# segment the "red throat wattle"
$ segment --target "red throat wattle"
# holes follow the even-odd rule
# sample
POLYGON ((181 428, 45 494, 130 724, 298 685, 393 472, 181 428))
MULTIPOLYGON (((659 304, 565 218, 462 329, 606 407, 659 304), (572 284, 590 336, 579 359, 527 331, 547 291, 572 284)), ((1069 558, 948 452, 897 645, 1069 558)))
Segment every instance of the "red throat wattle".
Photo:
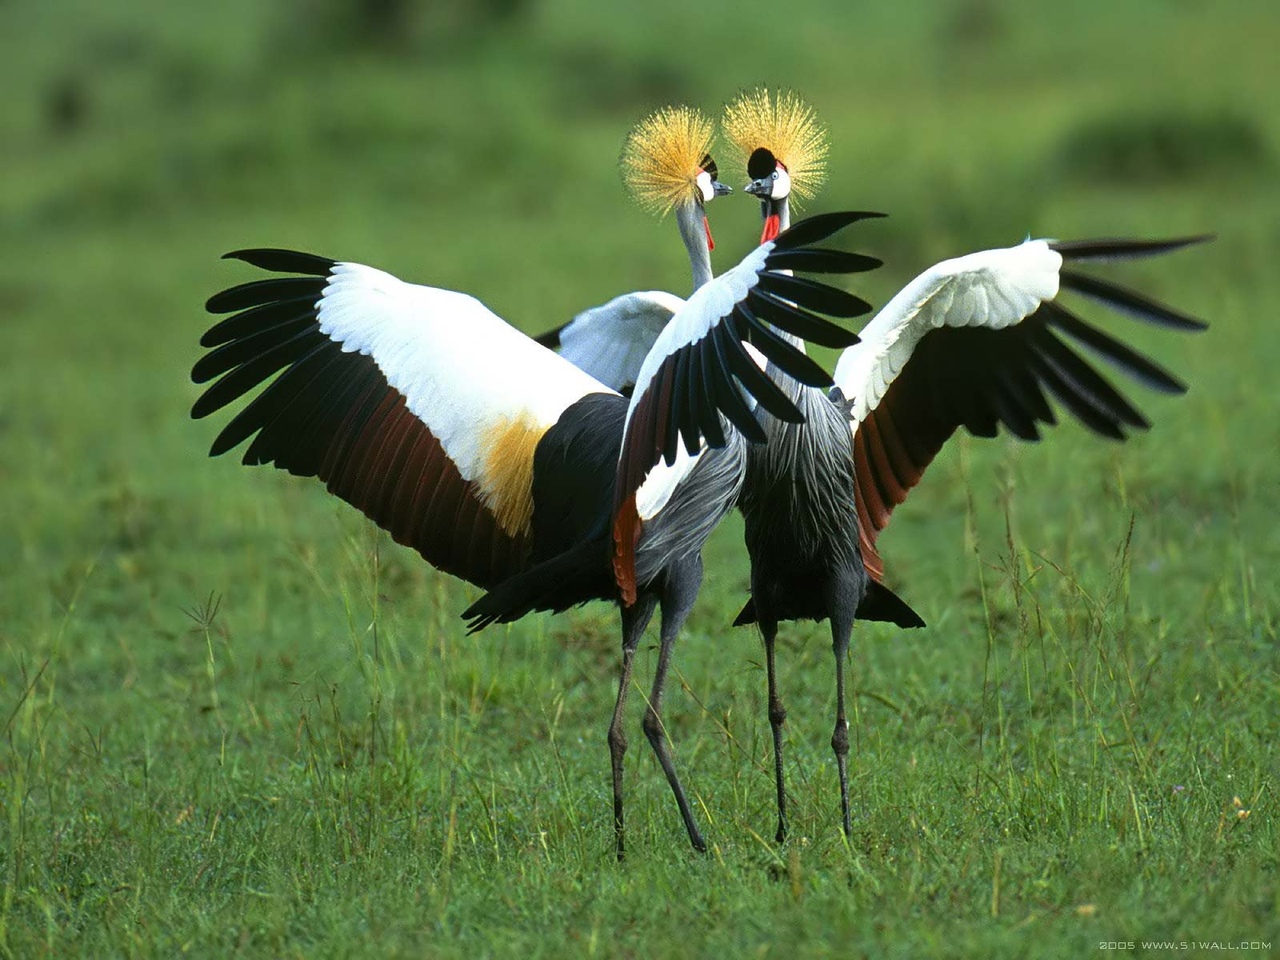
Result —
POLYGON ((765 220, 760 242, 762 244, 776 239, 780 232, 780 216, 775 213, 767 216, 765 220))
POLYGON ((715 246, 707 217, 704 216, 704 228, 706 235, 708 250, 711 251, 715 249, 715 246))

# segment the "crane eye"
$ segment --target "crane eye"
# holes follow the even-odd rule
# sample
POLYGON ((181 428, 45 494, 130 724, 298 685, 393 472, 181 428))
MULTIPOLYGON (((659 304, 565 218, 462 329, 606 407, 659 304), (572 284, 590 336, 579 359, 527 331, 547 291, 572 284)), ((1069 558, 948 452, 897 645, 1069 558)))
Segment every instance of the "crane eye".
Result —
POLYGON ((778 173, 775 171, 771 176, 772 180, 776 181, 778 178, 778 173))

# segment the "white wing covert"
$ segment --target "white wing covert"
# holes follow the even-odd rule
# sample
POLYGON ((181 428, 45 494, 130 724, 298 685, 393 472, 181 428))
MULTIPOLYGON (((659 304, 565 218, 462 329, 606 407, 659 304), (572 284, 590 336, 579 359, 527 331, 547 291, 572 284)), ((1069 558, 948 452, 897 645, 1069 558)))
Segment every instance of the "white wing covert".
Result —
POLYGON ((685 303, 682 298, 662 291, 644 291, 620 295, 604 304, 581 312, 567 323, 535 338, 536 342, 559 353, 577 367, 611 388, 624 393, 633 388, 645 357, 666 325, 685 303))

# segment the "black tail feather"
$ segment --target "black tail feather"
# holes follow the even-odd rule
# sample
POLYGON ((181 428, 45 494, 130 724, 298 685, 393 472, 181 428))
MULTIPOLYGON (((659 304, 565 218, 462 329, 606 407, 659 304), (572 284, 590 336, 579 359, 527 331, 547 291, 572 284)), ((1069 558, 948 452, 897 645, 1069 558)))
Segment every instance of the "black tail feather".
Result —
POLYGON ((925 622, 914 610, 892 591, 882 584, 873 580, 868 582, 867 590, 857 610, 857 619, 892 623, 902 628, 920 628, 926 626, 925 622))
MULTIPOLYGON (((925 621, 908 605, 887 587, 869 579, 866 592, 857 610, 856 616, 857 620, 888 622, 904 629, 926 627, 925 621)), ((757 622, 754 598, 750 598, 733 622, 733 626, 741 626, 753 624, 757 622)))
POLYGON ((468 623, 468 633, 474 633, 495 622, 512 622, 532 612, 545 610, 559 612, 594 598, 613 596, 617 590, 611 579, 608 558, 609 542, 590 540, 502 582, 470 606, 462 615, 468 623))

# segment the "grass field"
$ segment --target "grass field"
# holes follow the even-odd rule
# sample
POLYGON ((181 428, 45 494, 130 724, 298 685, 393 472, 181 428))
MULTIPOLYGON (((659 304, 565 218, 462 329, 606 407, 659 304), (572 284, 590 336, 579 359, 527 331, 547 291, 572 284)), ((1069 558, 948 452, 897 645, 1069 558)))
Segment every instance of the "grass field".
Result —
MULTIPOLYGON (((1280 429, 1273 374, 1280 362, 1279 8, 1273 4, 964 2, 930 5, 652 3, 617 9, 580 0, 529 0, 496 25, 470 21, 466 5, 437 4, 402 32, 362 34, 323 0, 193 5, 14 1, 0 6, 0 639, 0 954, 7 956, 1062 956, 1165 952, 1143 941, 1279 945, 1280 611, 1280 429), (848 243, 888 262, 855 289, 878 304, 935 259, 1024 237, 1218 232, 1216 244, 1113 274, 1213 323, 1196 339, 1108 320, 1193 385, 1187 398, 1137 396, 1156 428, 1120 447, 1066 424, 1038 447, 956 439, 880 541, 895 585, 931 625, 915 633, 859 624, 853 656, 855 836, 844 841, 830 746, 835 679, 826 627, 793 626, 782 639, 794 841, 777 848, 759 637, 728 627, 748 583, 739 521, 726 522, 707 549, 707 581, 678 653, 666 720, 712 850, 693 855, 632 706, 627 863, 613 861, 606 736, 618 652, 616 613, 604 604, 466 637, 456 616, 476 592, 424 565, 314 483, 204 457, 217 425, 188 420, 205 296, 247 275, 216 257, 234 247, 279 244, 377 264, 409 278, 472 292, 522 328, 539 331, 624 289, 685 288, 687 270, 671 224, 651 222, 626 202, 613 166, 626 127, 654 105, 682 98, 714 112, 741 85, 794 85, 832 128, 831 183, 813 209, 875 208, 893 216, 852 230, 848 243)), ((735 196, 712 208, 720 269, 736 261, 757 235, 755 205, 735 196)), ((645 687, 656 655, 644 647, 636 674, 645 687)))

